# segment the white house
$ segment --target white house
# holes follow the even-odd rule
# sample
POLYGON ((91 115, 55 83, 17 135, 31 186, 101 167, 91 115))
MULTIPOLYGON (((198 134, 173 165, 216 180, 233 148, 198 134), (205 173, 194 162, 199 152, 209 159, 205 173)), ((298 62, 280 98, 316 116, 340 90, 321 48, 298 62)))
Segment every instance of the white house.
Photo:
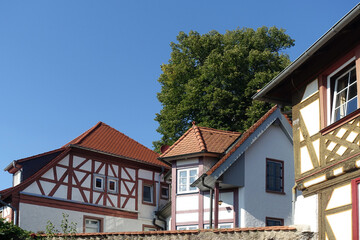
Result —
POLYGON ((77 224, 77 232, 93 232, 136 231, 153 230, 165 227, 164 222, 158 220, 155 214, 159 206, 167 203, 169 196, 169 186, 163 181, 163 177, 169 167, 157 159, 158 154, 149 149, 104 123, 100 122, 92 128, 59 149, 23 159, 17 160, 8 165, 5 170, 13 174, 14 186, 0 192, 0 200, 5 209, 3 213, 3 217, 13 220, 22 228, 36 232, 44 230, 49 220, 59 227, 63 212, 69 215, 68 220, 77 224))
POLYGON ((159 157, 162 161, 169 161, 172 165, 172 181, 171 214, 170 226, 172 230, 198 229, 209 228, 210 224, 217 228, 248 227, 255 227, 281 225, 292 225, 292 188, 294 184, 294 173, 292 135, 291 125, 277 107, 275 106, 247 131, 243 133, 225 131, 196 126, 195 124, 176 142, 159 157))

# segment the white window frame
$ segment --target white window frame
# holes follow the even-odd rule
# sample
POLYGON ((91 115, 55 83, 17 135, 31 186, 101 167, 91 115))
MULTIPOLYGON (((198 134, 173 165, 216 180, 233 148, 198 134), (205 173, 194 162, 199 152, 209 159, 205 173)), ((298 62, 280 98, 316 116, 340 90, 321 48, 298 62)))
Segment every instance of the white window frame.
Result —
MULTIPOLYGON (((218 229, 233 228, 233 223, 231 222, 229 223, 218 223, 218 229), (229 225, 229 227, 223 227, 226 226, 229 225)), ((204 229, 209 229, 210 224, 204 224, 204 229)), ((214 228, 214 223, 213 226, 214 228)))
POLYGON ((105 176, 97 174, 94 174, 93 177, 93 189, 99 191, 104 191, 105 181, 105 176), (102 179, 102 186, 100 188, 96 186, 96 180, 98 179, 102 179))
POLYGON ((108 177, 107 180, 107 185, 108 183, 107 187, 107 191, 110 193, 116 193, 114 194, 118 193, 118 181, 117 179, 112 177, 108 177), (111 190, 110 187, 110 182, 114 182, 115 184, 115 190, 111 190))
POLYGON ((178 226, 177 225, 176 230, 195 230, 199 229, 198 226, 199 225, 186 225, 182 226, 178 226))
MULTIPOLYGON (((329 125, 335 122, 334 115, 334 111, 335 101, 330 100, 332 95, 334 99, 334 89, 331 89, 331 78, 346 67, 350 64, 356 60, 356 57, 354 56, 338 68, 327 77, 327 125, 329 125)), ((357 82, 359 79, 356 80, 356 81, 357 82)), ((356 65, 355 68, 356 70, 356 65)))
POLYGON ((93 233, 93 231, 87 231, 87 229, 95 229, 95 227, 89 226, 88 225, 87 221, 93 221, 97 222, 97 228, 95 232, 100 232, 101 228, 101 220, 97 219, 85 218, 85 233, 93 233))
POLYGON ((13 187, 21 183, 21 180, 22 170, 19 170, 13 174, 13 187))
POLYGON ((192 170, 196 170, 196 180, 198 177, 198 168, 188 168, 184 169, 178 169, 177 172, 177 192, 178 194, 189 193, 198 192, 198 188, 193 189, 195 190, 190 190, 190 186, 192 182, 190 182, 190 171, 192 170), (184 191, 180 191, 180 172, 186 172, 186 190, 184 191))

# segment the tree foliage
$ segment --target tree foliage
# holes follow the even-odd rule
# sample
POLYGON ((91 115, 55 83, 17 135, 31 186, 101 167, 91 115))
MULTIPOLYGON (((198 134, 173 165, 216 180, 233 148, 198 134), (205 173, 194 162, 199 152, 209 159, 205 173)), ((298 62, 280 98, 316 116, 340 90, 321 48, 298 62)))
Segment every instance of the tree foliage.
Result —
POLYGON ((31 236, 31 232, 24 230, 19 227, 15 225, 11 222, 8 222, 4 219, 0 218, 0 239, 7 240, 28 240, 33 239, 31 236))
POLYGON ((238 29, 221 34, 215 31, 202 35, 195 31, 188 33, 180 32, 177 38, 177 43, 172 42, 170 45, 172 50, 169 62, 161 66, 162 72, 158 80, 161 85, 161 91, 157 96, 163 107, 159 114, 157 114, 155 120, 159 122, 159 126, 157 130, 162 136, 161 140, 153 142, 155 149, 165 144, 171 145, 191 126, 191 122, 195 121, 197 125, 226 130, 237 131, 244 131, 250 126, 270 108, 270 104, 252 101, 251 97, 283 69, 289 64, 289 57, 281 51, 294 45, 294 40, 287 35, 283 29, 262 27, 255 30, 248 28, 238 29))

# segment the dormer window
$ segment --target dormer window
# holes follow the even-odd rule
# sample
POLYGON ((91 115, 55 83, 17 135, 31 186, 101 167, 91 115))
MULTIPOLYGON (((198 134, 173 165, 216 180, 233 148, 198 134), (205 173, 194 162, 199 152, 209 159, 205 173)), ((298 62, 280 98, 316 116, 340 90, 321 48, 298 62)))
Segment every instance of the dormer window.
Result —
POLYGON ((329 102, 331 105, 331 120, 330 124, 335 122, 353 112, 358 108, 357 103, 357 88, 356 69, 354 59, 352 59, 333 73, 328 77, 328 83, 330 87, 330 95, 331 99, 329 102))

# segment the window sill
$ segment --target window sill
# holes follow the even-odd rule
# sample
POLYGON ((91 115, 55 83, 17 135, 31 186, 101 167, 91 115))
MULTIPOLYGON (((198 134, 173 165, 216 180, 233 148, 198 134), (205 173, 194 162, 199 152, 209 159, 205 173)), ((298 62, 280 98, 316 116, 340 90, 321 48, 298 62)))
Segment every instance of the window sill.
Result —
POLYGON ((270 193, 282 195, 286 195, 286 193, 284 192, 280 192, 268 190, 265 191, 268 193, 270 193))
POLYGON ((335 122, 324 128, 320 130, 320 133, 323 135, 325 135, 329 133, 343 125, 352 120, 360 116, 360 108, 358 109, 346 116, 335 122))

